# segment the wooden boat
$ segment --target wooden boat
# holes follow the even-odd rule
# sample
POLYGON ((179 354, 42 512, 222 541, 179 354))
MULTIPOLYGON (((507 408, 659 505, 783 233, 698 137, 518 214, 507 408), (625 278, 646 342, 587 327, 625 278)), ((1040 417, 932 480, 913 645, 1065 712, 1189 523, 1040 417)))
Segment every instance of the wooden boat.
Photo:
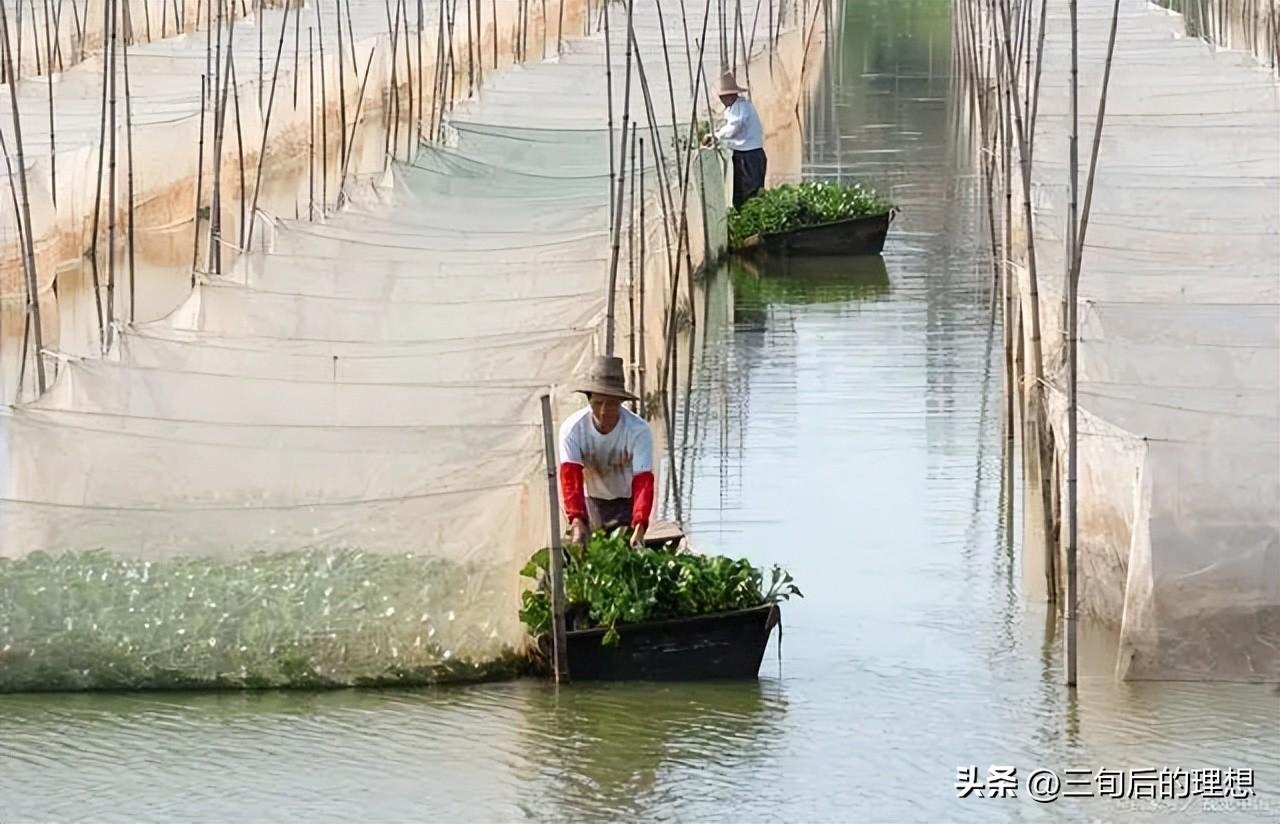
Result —
POLYGON ((811 256, 816 255, 839 256, 878 255, 883 251, 889 228, 896 215, 895 209, 881 214, 798 228, 785 232, 760 234, 747 239, 737 251, 748 254, 811 256))
MULTIPOLYGON (((781 622, 781 610, 777 604, 767 604, 748 609, 617 626, 619 641, 606 647, 602 642, 606 630, 602 627, 574 628, 575 614, 567 614, 566 646, 570 681, 682 681, 756 678, 771 632, 781 622)), ((652 548, 682 548, 686 539, 682 531, 674 524, 655 521, 646 535, 646 545, 652 548)), ((538 644, 545 662, 551 658, 550 638, 542 635, 538 644)))
POLYGON ((749 609, 646 623, 617 626, 619 641, 610 647, 601 644, 605 629, 599 627, 566 632, 570 681, 613 681, 617 680, 678 681, 722 679, 756 679, 771 631, 780 621, 780 609, 775 603, 749 609))

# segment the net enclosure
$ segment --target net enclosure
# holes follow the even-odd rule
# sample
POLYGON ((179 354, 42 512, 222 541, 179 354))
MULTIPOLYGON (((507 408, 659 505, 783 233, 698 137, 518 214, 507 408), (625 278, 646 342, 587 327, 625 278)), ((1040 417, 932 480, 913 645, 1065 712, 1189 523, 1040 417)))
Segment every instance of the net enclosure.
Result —
MULTIPOLYGON (((540 406, 549 393, 557 421, 582 402, 567 382, 587 358, 605 351, 611 258, 620 255, 613 300, 618 354, 647 353, 649 373, 631 373, 637 389, 657 391, 670 318, 686 298, 690 269, 724 249, 726 185, 720 156, 689 149, 690 126, 707 117, 707 78, 718 76, 721 45, 703 10, 689 7, 685 22, 692 33, 707 32, 705 50, 690 47, 657 5, 636 5, 630 56, 624 6, 612 5, 609 49, 602 32, 566 42, 560 56, 487 75, 480 93, 454 108, 435 139, 420 142, 414 160, 350 182, 344 208, 314 221, 259 215, 253 247, 222 275, 201 275, 186 299, 158 321, 119 325, 103 358, 60 354, 56 378, 44 396, 0 413, 0 690, 91 687, 340 685, 438 681, 510 671, 526 638, 517 616, 523 560, 546 541, 549 519, 540 406), (610 212, 620 204, 620 234, 612 240, 610 212)), ((794 8, 779 35, 769 76, 764 35, 749 50, 761 98, 787 109, 798 99, 800 47, 794 8)))
MULTIPOLYGON (((1134 0, 1122 0, 1079 286, 1078 322, 1080 610, 1120 631, 1115 670, 1121 678, 1280 681, 1280 83, 1248 53, 1222 50, 1185 34, 1181 17, 1134 0)), ((1049 414, 1059 468, 1066 468, 1067 420, 1064 279, 1069 205, 1070 29, 1066 13, 1052 13, 1048 20, 1033 169, 1040 316, 1047 366, 1049 414)), ((1080 5, 1080 198, 1083 202, 1112 16, 1111 0, 1083 0, 1080 5)), ((1059 509, 1066 506, 1065 479, 1053 481, 1059 509)), ((1025 314, 1027 268, 1020 271, 1025 314)))

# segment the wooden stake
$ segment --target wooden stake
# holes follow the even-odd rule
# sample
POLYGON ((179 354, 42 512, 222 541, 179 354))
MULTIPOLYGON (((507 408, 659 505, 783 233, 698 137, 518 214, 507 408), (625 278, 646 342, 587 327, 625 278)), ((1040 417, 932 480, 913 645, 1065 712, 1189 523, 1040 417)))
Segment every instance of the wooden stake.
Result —
POLYGON ((550 540, 550 566, 552 594, 553 636, 553 676, 556 684, 569 683, 569 670, 567 656, 563 571, 563 556, 560 521, 560 507, 557 476, 557 461, 550 400, 550 395, 544 394, 541 398, 542 417, 546 470, 549 500, 550 540))
POLYGON ((23 233, 28 299, 28 318, 34 333, 38 393, 42 395, 47 389, 43 357, 42 327, 39 294, 39 285, 34 255, 33 226, 31 219, 29 194, 16 88, 16 77, 9 42, 8 18, 4 8, 4 3, 0 3, 0 35, 3 39, 5 71, 9 90, 22 205, 22 219, 25 229, 23 233))

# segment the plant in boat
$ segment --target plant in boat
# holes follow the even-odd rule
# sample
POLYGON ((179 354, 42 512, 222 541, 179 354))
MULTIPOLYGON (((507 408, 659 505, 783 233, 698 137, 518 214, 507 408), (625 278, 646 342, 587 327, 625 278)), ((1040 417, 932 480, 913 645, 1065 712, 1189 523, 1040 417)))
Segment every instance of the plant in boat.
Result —
MULTIPOLYGON (((618 641, 617 625, 751 608, 788 599, 793 595, 804 597, 790 575, 774 565, 766 586, 763 572, 744 559, 675 552, 664 549, 631 549, 623 529, 609 534, 597 531, 586 547, 571 545, 566 548, 565 583, 566 612, 578 619, 577 629, 597 626, 606 628, 603 644, 612 645, 618 641)), ((519 616, 531 633, 538 636, 551 630, 550 594, 546 587, 524 592, 519 616)), ((543 581, 549 572, 550 549, 543 547, 532 556, 521 572, 523 576, 543 581)))
POLYGON ((729 246, 736 248, 755 235, 776 233, 860 217, 882 214, 890 210, 893 206, 878 193, 859 184, 842 184, 833 182, 810 181, 797 184, 787 184, 763 191, 729 213, 729 246))

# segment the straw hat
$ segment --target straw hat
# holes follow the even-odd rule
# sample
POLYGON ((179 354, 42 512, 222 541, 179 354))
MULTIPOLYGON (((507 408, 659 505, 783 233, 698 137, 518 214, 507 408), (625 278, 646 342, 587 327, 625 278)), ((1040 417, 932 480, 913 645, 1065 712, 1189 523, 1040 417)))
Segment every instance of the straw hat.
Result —
POLYGON ((638 397, 627 391, 623 362, 621 358, 616 357, 598 356, 578 380, 575 386, 575 391, 633 401, 639 401, 638 397))
POLYGON ((723 95, 744 93, 749 91, 746 87, 738 85, 735 76, 732 72, 726 72, 721 77, 719 83, 719 94, 723 95))

